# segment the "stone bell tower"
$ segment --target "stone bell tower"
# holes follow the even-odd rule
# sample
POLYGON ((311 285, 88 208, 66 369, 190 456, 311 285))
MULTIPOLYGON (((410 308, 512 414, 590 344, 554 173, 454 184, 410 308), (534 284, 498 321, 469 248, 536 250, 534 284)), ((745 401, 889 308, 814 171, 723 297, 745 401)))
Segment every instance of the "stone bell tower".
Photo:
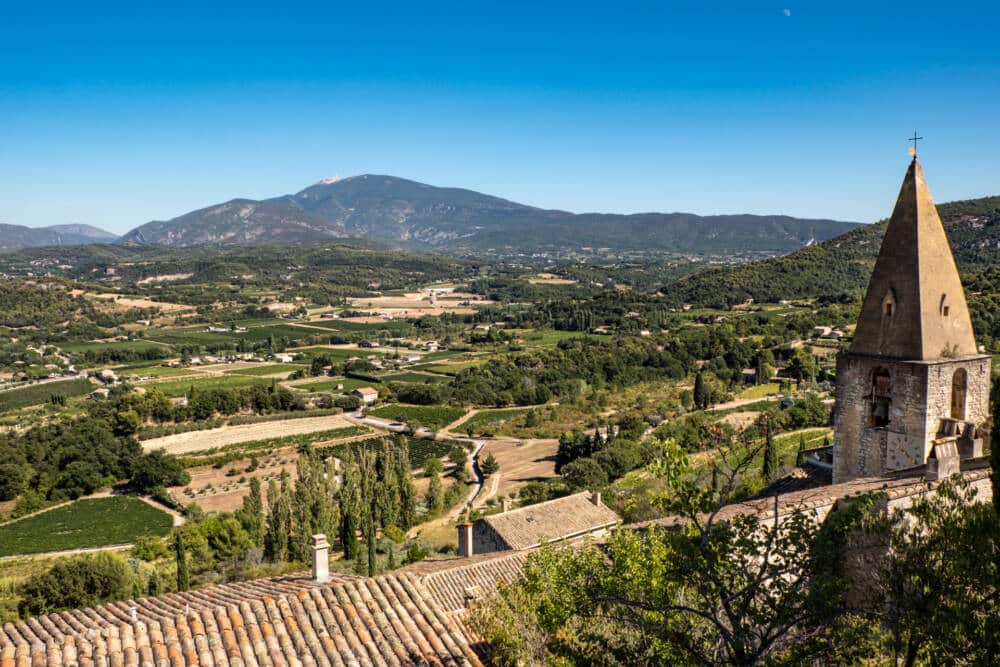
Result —
POLYGON ((976 428, 988 419, 991 358, 978 352, 962 285, 945 233, 919 164, 915 156, 906 174, 869 283, 852 344, 838 360, 834 421, 833 482, 837 483, 860 477, 871 477, 928 465, 944 473, 958 472, 959 459, 982 455, 976 428))

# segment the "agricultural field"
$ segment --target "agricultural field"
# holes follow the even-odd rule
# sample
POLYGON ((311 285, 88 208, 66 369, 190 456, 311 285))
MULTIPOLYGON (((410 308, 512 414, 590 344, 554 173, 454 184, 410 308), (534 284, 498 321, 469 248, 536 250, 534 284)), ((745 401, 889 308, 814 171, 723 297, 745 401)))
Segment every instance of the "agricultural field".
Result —
POLYGON ((404 422, 412 426, 418 425, 433 429, 438 429, 451 423, 465 414, 465 409, 460 407, 446 406, 422 406, 399 404, 389 404, 367 411, 370 416, 404 422))
POLYGON ((231 374, 250 376, 260 376, 281 375, 301 370, 305 367, 300 364, 287 364, 279 363, 277 364, 259 364, 254 366, 241 368, 224 372, 231 374))
POLYGON ((234 375, 203 375, 182 380, 158 382, 154 385, 168 397, 172 398, 186 396, 192 387, 198 390, 206 390, 218 388, 230 389, 255 385, 269 386, 272 379, 234 375))
POLYGON ((170 530, 174 521, 169 514, 135 498, 123 496, 84 499, 16 521, 0 525, 0 557, 131 543, 139 535, 166 535, 170 530))
POLYGON ((88 351, 101 351, 114 350, 138 352, 153 349, 165 350, 169 351, 168 347, 149 340, 124 340, 120 341, 77 342, 63 343, 59 343, 58 346, 64 353, 84 353, 88 351))
POLYGON ((85 395, 94 389, 95 385, 89 380, 84 378, 74 378, 72 379, 50 382, 42 382, 20 388, 0 392, 0 412, 15 409, 46 403, 53 396, 71 398, 85 395))
POLYGON ((313 392, 341 391, 347 393, 361 387, 378 385, 370 381, 353 378, 325 378, 321 377, 314 381, 307 382, 305 381, 298 382, 288 385, 292 388, 300 391, 313 392), (342 391, 337 389, 338 385, 343 385, 342 391))
POLYGON ((456 376, 463 370, 479 366, 488 360, 484 357, 482 358, 451 363, 423 363, 415 365, 412 368, 416 370, 420 370, 442 375, 456 376))
MULTIPOLYGON (((393 435, 391 439, 404 438, 409 448, 411 469, 416 470, 422 469, 427 460, 432 457, 441 458, 447 465, 450 453, 459 448, 467 453, 467 444, 449 440, 437 440, 400 435, 393 435)), ((348 444, 341 444, 320 448, 320 453, 325 456, 335 456, 347 446, 358 447, 375 446, 381 442, 382 436, 355 441, 348 444)))
POLYGON ((757 399, 779 394, 780 386, 778 383, 767 383, 765 384, 749 387, 736 395, 736 399, 757 399))
POLYGON ((325 345, 321 346, 308 346, 289 350, 296 355, 296 360, 304 363, 311 362, 312 358, 323 356, 328 358, 335 363, 342 362, 351 358, 367 358, 373 356, 380 357, 385 354, 385 350, 366 348, 360 348, 355 345, 325 345))
POLYGON ((478 502, 484 502, 490 498, 511 494, 530 482, 539 481, 556 477, 555 468, 555 456, 558 449, 558 439, 539 439, 520 442, 509 442, 501 441, 489 442, 480 453, 480 461, 492 452, 500 466, 498 473, 487 479, 484 493, 478 502))
POLYGON ((174 367, 159 365, 147 365, 145 366, 122 366, 113 368, 118 375, 123 378, 137 377, 162 378, 171 378, 197 375, 200 371, 196 368, 174 367))
POLYGON ((398 373, 393 373, 379 377, 381 381, 388 382, 401 382, 417 384, 438 384, 450 382, 451 378, 445 376, 413 372, 402 372, 398 373))
MULTIPOLYGON (((142 441, 144 451, 161 449, 170 454, 191 454, 197 452, 216 452, 231 446, 255 442, 269 441, 273 439, 318 433, 326 433, 342 429, 357 429, 341 415, 329 415, 320 417, 307 417, 291 420, 284 419, 273 421, 222 427, 214 429, 186 432, 142 441)), ((360 431, 348 435, 367 432, 363 427, 360 431)))
POLYGON ((509 330, 529 346, 544 347, 554 347, 561 341, 567 339, 584 337, 596 339, 608 339, 609 336, 580 332, 564 331, 559 331, 548 329, 535 330, 517 329, 519 330, 509 330))
POLYGON ((515 408, 513 409, 489 410, 482 410, 471 417, 459 426, 456 430, 463 433, 469 433, 479 435, 493 435, 499 427, 515 419, 522 418, 531 408, 515 408))

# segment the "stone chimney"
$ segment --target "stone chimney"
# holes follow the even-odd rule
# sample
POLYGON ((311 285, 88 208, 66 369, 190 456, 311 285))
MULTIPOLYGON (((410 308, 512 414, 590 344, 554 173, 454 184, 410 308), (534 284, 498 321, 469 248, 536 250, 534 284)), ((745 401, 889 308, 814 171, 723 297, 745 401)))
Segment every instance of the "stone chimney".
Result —
POLYGON ((602 503, 601 500, 601 492, 597 491, 592 491, 590 501, 596 506, 600 507, 602 503))
POLYGON ((509 497, 505 497, 501 499, 501 512, 505 513, 510 511, 511 505, 511 501, 509 497))
POLYGON ((317 534, 312 536, 312 580, 318 583, 324 583, 330 580, 329 569, 329 545, 327 538, 324 534, 317 534))
POLYGON ((469 556, 473 555, 473 524, 470 522, 466 522, 458 526, 458 556, 469 556))

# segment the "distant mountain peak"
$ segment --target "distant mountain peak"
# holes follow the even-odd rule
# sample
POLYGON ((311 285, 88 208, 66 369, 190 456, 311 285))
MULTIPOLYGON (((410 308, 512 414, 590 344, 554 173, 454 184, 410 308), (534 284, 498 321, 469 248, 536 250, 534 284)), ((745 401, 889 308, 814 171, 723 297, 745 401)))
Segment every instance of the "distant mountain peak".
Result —
POLYGON ((806 220, 784 216, 729 215, 704 217, 686 213, 604 214, 575 214, 565 211, 541 209, 466 189, 435 186, 389 175, 362 174, 353 176, 324 178, 299 192, 258 201, 240 199, 194 211, 170 220, 150 222, 129 232, 123 239, 177 246, 222 243, 308 243, 348 237, 401 245, 411 249, 463 254, 511 255, 534 254, 570 255, 588 247, 633 253, 672 252, 715 254, 776 254, 789 252, 809 242, 831 238, 852 228, 855 224, 826 220, 806 220))
POLYGON ((0 251, 6 251, 29 247, 64 245, 79 245, 91 243, 108 243, 116 239, 117 235, 111 233, 93 226, 81 223, 65 224, 34 228, 10 224, 0 224, 0 251))

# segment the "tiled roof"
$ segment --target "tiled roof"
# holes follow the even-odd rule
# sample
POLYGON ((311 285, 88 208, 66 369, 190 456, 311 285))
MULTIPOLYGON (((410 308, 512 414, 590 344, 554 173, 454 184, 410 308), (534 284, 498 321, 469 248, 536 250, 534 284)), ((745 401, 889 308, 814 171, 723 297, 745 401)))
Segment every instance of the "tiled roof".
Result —
POLYGON ((404 665, 481 666, 471 636, 436 601, 415 576, 403 573, 370 578, 339 577, 329 584, 317 584, 305 579, 275 579, 220 586, 44 616, 6 625, 0 635, 0 667, 40 667, 44 665, 105 665, 111 667, 138 665, 236 665, 252 667, 295 665, 369 666, 404 665))
MULTIPOLYGON (((938 484, 927 480, 923 475, 895 478, 858 478, 847 482, 803 489, 777 496, 777 510, 779 515, 794 512, 823 508, 833 505, 837 500, 874 492, 884 492, 890 501, 917 495, 938 484)), ((724 520, 738 516, 754 514, 764 519, 773 517, 775 510, 775 495, 765 497, 756 497, 746 501, 725 506, 716 514, 717 520, 724 520)), ((682 520, 678 517, 670 516, 663 518, 627 525, 626 528, 639 529, 655 526, 674 526, 682 520)), ((971 483, 989 477, 989 469, 980 467, 977 461, 977 468, 962 472, 965 480, 971 483)))
POLYGON ((462 613, 470 602, 489 596, 501 584, 508 584, 520 578, 526 560, 532 552, 524 550, 480 554, 467 557, 424 560, 399 570, 417 577, 437 604, 447 612, 462 613))
POLYGON ((602 528, 615 525, 621 521, 617 514, 602 504, 593 503, 589 492, 584 492, 484 517, 478 520, 487 523, 511 549, 525 549, 537 546, 542 542, 569 538, 602 528))

